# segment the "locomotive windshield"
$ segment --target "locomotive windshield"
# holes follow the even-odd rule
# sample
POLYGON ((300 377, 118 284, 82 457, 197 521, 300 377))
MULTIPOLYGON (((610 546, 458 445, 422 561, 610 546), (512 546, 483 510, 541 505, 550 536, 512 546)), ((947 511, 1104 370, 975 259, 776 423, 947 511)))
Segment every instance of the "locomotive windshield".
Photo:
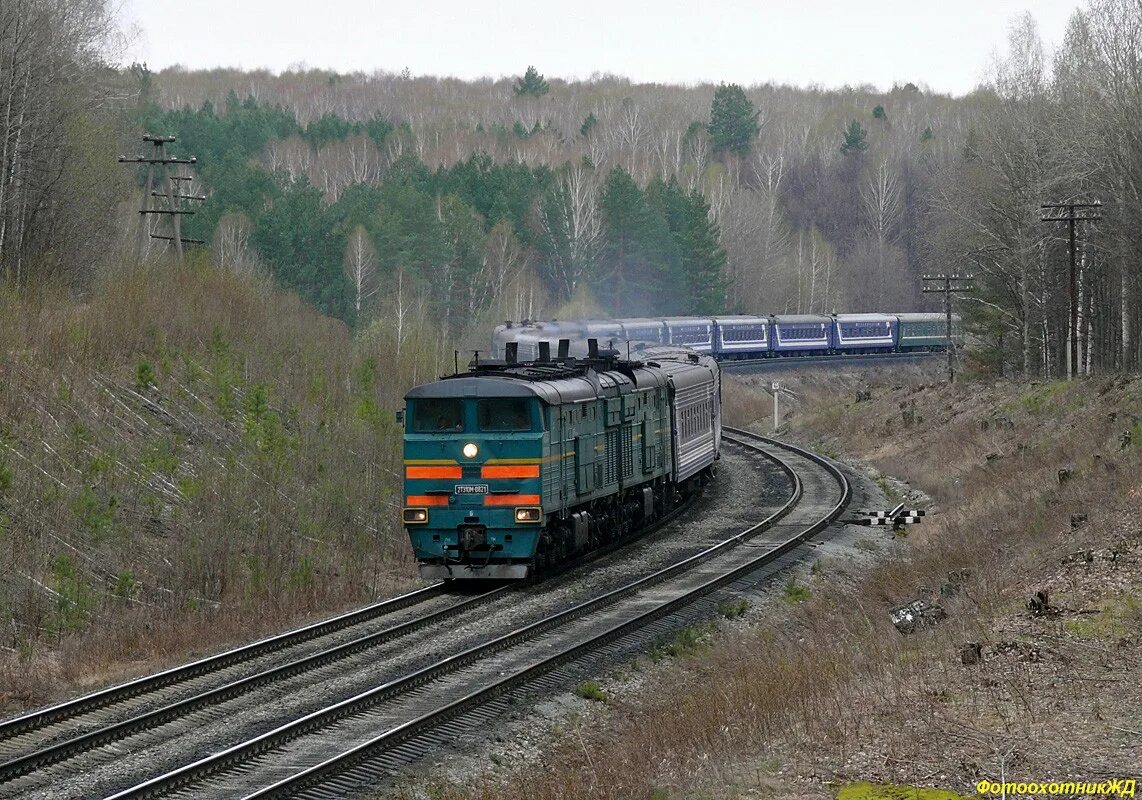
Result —
POLYGON ((527 431, 532 429, 531 415, 528 401, 522 398, 497 398, 479 400, 477 404, 477 414, 480 431, 527 431))
POLYGON ((440 432, 459 432, 464 430, 462 400, 458 399, 428 398, 420 398, 415 401, 415 411, 413 419, 413 432, 423 433, 440 432))

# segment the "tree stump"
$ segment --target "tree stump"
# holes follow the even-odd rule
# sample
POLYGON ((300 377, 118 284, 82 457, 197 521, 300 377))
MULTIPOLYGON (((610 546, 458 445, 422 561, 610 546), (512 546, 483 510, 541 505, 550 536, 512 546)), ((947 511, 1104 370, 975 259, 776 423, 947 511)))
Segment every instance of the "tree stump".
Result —
POLYGON ((980 663, 982 659, 982 647, 980 643, 976 642, 967 642, 960 649, 961 660, 964 665, 974 665, 980 663))

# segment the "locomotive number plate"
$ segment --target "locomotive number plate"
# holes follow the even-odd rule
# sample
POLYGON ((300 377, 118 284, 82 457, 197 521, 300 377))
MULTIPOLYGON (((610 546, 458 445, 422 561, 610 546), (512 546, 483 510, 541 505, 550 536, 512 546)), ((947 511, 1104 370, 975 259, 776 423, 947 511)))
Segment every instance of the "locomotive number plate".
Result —
POLYGON ((456 485, 455 490, 455 494, 487 494, 489 490, 489 486, 486 484, 470 485, 456 485))

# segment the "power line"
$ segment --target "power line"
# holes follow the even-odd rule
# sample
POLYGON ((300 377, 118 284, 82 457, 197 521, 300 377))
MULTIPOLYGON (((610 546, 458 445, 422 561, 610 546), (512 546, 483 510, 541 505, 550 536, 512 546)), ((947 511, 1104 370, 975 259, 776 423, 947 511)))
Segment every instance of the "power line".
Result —
POLYGON ((954 340, 952 334, 952 323, 951 302, 953 293, 961 293, 969 291, 974 287, 975 275, 946 274, 942 273, 937 275, 925 275, 921 277, 925 285, 921 288, 922 293, 943 293, 946 322, 946 336, 947 370, 949 383, 954 382, 954 340))
POLYGON ((1078 373, 1078 297, 1077 274, 1077 224, 1081 222, 1093 222, 1102 218, 1098 210, 1102 205, 1100 200, 1086 203, 1058 203, 1041 205, 1042 213, 1040 222, 1067 222, 1069 230, 1069 302, 1068 363, 1069 377, 1073 379, 1078 373))
POLYGON ((191 209, 181 208, 181 200, 204 201, 206 196, 186 193, 176 188, 183 182, 194 181, 193 175, 171 174, 171 166, 193 167, 197 162, 196 157, 180 158, 169 156, 166 147, 176 141, 176 137, 146 134, 142 136, 143 143, 152 145, 151 155, 139 156, 119 156, 118 163, 145 164, 147 168, 143 197, 143 205, 139 213, 144 217, 140 230, 140 253, 146 253, 146 242, 148 238, 174 242, 177 261, 183 262, 183 244, 204 244, 203 240, 184 238, 181 233, 181 217, 196 213, 191 209), (166 216, 171 222, 172 235, 162 235, 152 232, 149 220, 150 215, 166 216), (161 169, 160 185, 165 191, 154 191, 155 169, 157 165, 161 169), (152 198, 162 198, 166 200, 165 207, 160 207, 152 198))

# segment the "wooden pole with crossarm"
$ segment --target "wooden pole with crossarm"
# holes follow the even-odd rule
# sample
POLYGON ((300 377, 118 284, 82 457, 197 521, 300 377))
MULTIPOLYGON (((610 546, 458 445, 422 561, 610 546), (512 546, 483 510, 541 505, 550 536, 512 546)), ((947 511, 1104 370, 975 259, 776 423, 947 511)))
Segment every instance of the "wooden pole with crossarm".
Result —
POLYGON ((1041 205, 1042 213, 1041 222, 1067 222, 1069 231, 1069 281, 1068 364, 1068 377, 1072 379, 1078 375, 1078 311, 1077 248, 1077 224, 1081 222, 1093 222, 1101 219, 1101 202, 1096 200, 1088 203, 1076 202, 1048 204, 1041 205))
POLYGON ((181 218, 186 215, 193 215, 195 211, 181 207, 181 200, 203 201, 207 198, 203 195, 195 195, 184 192, 179 187, 180 183, 194 180, 190 175, 170 175, 172 165, 194 166, 198 160, 194 157, 180 158, 168 156, 167 145, 175 142, 177 137, 146 134, 142 136, 143 142, 153 146, 150 156, 121 156, 118 163, 145 164, 147 168, 143 197, 143 206, 139 213, 144 217, 140 229, 140 253, 144 255, 148 238, 174 242, 177 262, 183 262, 183 244, 203 244, 203 240, 183 238, 181 231, 181 218), (173 235, 162 235, 152 232, 149 218, 152 214, 170 218, 173 235), (156 166, 161 170, 161 191, 155 191, 153 186, 156 166), (153 198, 166 198, 165 207, 158 207, 153 198))
POLYGON ((949 384, 954 382, 954 368, 953 361, 955 344, 952 334, 952 322, 951 301, 953 293, 968 292, 974 285, 974 275, 964 275, 945 273, 936 275, 925 275, 921 277, 925 285, 922 289, 922 293, 943 293, 946 324, 946 333, 947 371, 949 384))

